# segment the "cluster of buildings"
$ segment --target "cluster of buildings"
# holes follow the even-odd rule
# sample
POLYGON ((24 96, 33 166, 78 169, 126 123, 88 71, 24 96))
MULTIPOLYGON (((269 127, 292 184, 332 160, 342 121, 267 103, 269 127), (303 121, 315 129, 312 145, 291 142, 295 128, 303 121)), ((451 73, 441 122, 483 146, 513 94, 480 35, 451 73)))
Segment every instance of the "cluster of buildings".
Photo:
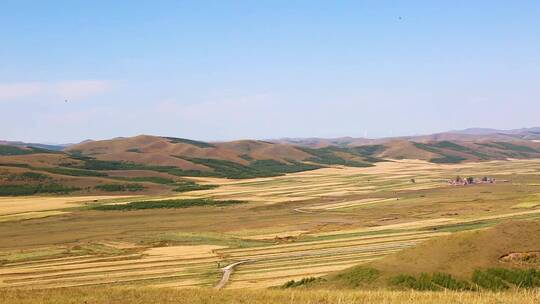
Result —
POLYGON ((449 181, 450 186, 451 185, 462 185, 483 184, 491 184, 495 183, 495 179, 493 178, 487 177, 485 176, 481 178, 470 177, 464 178, 457 176, 456 178, 449 181))

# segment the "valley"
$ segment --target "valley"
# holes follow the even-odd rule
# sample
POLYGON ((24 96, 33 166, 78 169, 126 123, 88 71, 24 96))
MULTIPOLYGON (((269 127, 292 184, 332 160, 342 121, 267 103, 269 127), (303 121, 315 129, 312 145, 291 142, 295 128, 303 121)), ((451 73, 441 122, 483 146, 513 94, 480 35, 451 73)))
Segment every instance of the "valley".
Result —
POLYGON ((355 266, 375 261, 432 239, 467 230, 482 229, 510 220, 535 220, 540 218, 540 210, 535 203, 540 193, 540 160, 491 161, 457 164, 439 164, 418 160, 388 160, 368 167, 335 166, 277 176, 236 180, 211 177, 190 177, 186 179, 199 185, 215 185, 209 189, 170 194, 133 193, 120 195, 3 197, 0 201, 0 287, 37 288, 73 287, 103 285, 165 287, 213 287, 220 281, 223 267, 239 262, 223 289, 276 287, 290 281, 310 277, 320 277, 355 266), (158 209, 130 210, 100 209, 95 207, 120 205, 136 202, 171 201, 208 199, 217 202, 232 200, 242 203, 232 205, 173 208, 162 203, 158 209), (447 182, 456 176, 489 176, 497 181, 493 184, 453 186, 447 182))

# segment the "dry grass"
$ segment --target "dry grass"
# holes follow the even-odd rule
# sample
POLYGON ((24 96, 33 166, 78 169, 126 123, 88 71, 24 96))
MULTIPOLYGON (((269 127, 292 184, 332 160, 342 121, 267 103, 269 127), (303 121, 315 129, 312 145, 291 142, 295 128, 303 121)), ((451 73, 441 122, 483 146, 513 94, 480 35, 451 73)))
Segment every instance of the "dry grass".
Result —
POLYGON ((166 304, 170 303, 179 304, 237 304, 241 303, 258 304, 348 304, 368 303, 379 304, 453 304, 458 303, 481 304, 531 304, 540 302, 540 291, 501 293, 432 292, 396 291, 312 291, 300 290, 290 291, 268 290, 234 290, 218 291, 206 289, 189 289, 117 288, 100 288, 79 288, 40 290, 0 290, 0 302, 7 304, 77 304, 81 303, 106 304, 112 303, 119 304, 138 304, 147 303, 166 304))
MULTIPOLYGON (((254 259, 254 263, 238 266, 226 288, 252 287, 256 288, 279 285, 290 279, 298 279, 302 276, 318 276, 355 264, 366 263, 438 235, 431 228, 452 224, 458 230, 481 221, 493 222, 511 218, 540 216, 540 209, 531 205, 524 209, 515 209, 516 203, 525 202, 540 191, 539 160, 440 165, 408 160, 382 163, 370 168, 329 168, 277 177, 241 180, 203 179, 221 186, 215 189, 188 194, 193 197, 249 200, 247 204, 224 208, 193 208, 182 210, 152 210, 121 212, 105 212, 77 209, 61 216, 28 219, 18 218, 0 223, 0 250, 15 253, 38 248, 71 247, 80 244, 106 244, 124 252, 112 255, 94 254, 83 257, 71 257, 60 254, 37 255, 36 260, 3 266, 0 278, 6 286, 31 287, 50 287, 103 284, 174 287, 197 286, 212 287, 219 279, 218 261, 222 266, 239 260, 254 259), (443 181, 456 175, 495 176, 499 179, 512 179, 510 183, 464 187, 450 187, 443 181), (296 210, 309 210, 305 214, 296 210), (416 183, 410 181, 414 176, 416 183)), ((82 204, 84 200, 75 202, 72 198, 14 198, 29 208, 42 208, 48 212, 82 204)), ((170 196, 136 198, 139 199, 170 199, 170 196)), ((0 199, 0 215, 7 210, 0 199)), ((117 199, 108 203, 120 203, 127 200, 117 199)), ((181 194, 173 197, 188 197, 181 194)))
POLYGON ((43 197, 37 196, 33 196, 29 197, 4 197, 0 198, 0 216, 32 212, 61 209, 79 206, 85 202, 91 202, 96 200, 100 201, 109 199, 126 198, 131 196, 82 196, 60 197, 55 197, 47 196, 43 197))

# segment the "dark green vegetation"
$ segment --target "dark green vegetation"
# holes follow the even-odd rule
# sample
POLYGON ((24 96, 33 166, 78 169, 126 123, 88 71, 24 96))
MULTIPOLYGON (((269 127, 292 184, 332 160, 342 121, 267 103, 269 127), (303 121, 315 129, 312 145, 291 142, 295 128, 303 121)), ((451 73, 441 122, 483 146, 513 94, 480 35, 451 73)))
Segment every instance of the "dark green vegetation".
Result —
POLYGON ((126 152, 139 153, 143 153, 143 151, 137 148, 129 148, 131 149, 127 149, 126 152))
POLYGON ((332 146, 323 148, 316 149, 310 148, 300 148, 301 150, 315 156, 307 160, 317 163, 327 165, 341 165, 355 167, 367 167, 372 166, 371 162, 381 161, 371 156, 371 155, 377 151, 384 149, 379 146, 366 146, 363 148, 358 147, 352 148, 347 148, 332 146), (363 161, 351 160, 344 159, 343 157, 338 156, 338 152, 351 154, 358 157, 363 157, 363 161))
POLYGON ((161 184, 168 185, 176 183, 173 179, 156 176, 147 176, 145 177, 117 177, 117 179, 136 182, 149 182, 157 184, 161 184))
POLYGON ((95 189, 103 191, 114 192, 119 192, 128 191, 132 192, 136 191, 140 191, 144 190, 144 186, 140 184, 102 184, 94 187, 95 189))
POLYGON ((380 276, 380 272, 376 269, 362 266, 357 266, 350 269, 346 272, 341 272, 335 275, 330 278, 334 281, 339 282, 340 285, 345 286, 349 288, 356 288, 366 284, 372 283, 375 280, 380 276))
POLYGON ((528 270, 518 269, 491 268, 486 270, 476 270, 473 274, 472 281, 481 287, 489 290, 496 291, 508 289, 512 286, 520 288, 529 288, 540 287, 540 271, 533 269, 526 269, 528 270))
POLYGON ((535 154, 540 153, 540 151, 534 148, 509 142, 493 142, 489 143, 477 143, 478 146, 482 146, 505 151, 503 153, 508 157, 518 157, 516 158, 525 157, 530 157, 531 154, 535 154))
POLYGON ((439 272, 431 275, 423 273, 418 276, 403 274, 392 277, 389 281, 390 285, 401 288, 418 290, 423 291, 438 291, 443 289, 460 291, 469 290, 478 290, 475 286, 467 281, 459 280, 448 274, 439 272))
POLYGON ((183 181, 185 182, 180 182, 176 183, 176 187, 172 190, 178 192, 184 192, 200 190, 206 190, 213 189, 219 186, 215 185, 201 185, 194 182, 188 181, 183 181))
POLYGON ((459 280, 446 273, 436 273, 432 275, 423 273, 418 276, 406 275, 405 274, 396 276, 390 279, 390 284, 397 287, 419 290, 440 290, 444 289, 461 291, 464 290, 480 290, 499 291, 514 288, 531 288, 540 287, 540 271, 533 269, 516 269, 494 268, 490 268, 485 270, 474 270, 470 281, 459 280))
POLYGON ((21 155, 35 154, 42 153, 57 153, 59 152, 36 147, 26 147, 24 148, 16 146, 4 145, 0 145, 0 156, 21 155))
POLYGON ((489 159, 489 156, 473 150, 467 147, 448 141, 442 141, 440 142, 430 143, 430 144, 414 142, 414 146, 420 149, 434 153, 440 155, 440 157, 436 157, 429 160, 430 162, 435 163, 459 163, 468 159, 459 155, 449 154, 448 149, 451 152, 455 152, 469 154, 482 160, 489 159))
POLYGON ((131 202, 126 204, 110 205, 102 205, 93 207, 94 210, 101 210, 105 211, 116 210, 127 211, 134 210, 157 209, 187 208, 192 207, 214 206, 219 207, 227 206, 244 203, 243 201, 233 200, 229 200, 217 201, 209 199, 170 199, 172 200, 150 201, 143 201, 131 202))
POLYGON ((435 285, 451 290, 475 290, 474 286, 468 282, 463 280, 459 280, 446 273, 439 272, 435 273, 431 276, 431 282, 435 285))
POLYGON ((494 142, 482 143, 484 142, 477 143, 472 148, 449 141, 436 141, 438 142, 425 143, 413 142, 414 146, 417 148, 440 155, 431 159, 430 162, 437 163, 459 163, 467 160, 471 157, 480 160, 500 159, 508 157, 517 158, 528 158, 536 156, 539 156, 540 150, 525 145, 508 142, 494 142), (490 150, 480 149, 483 152, 477 151, 476 147, 480 148, 484 147, 491 148, 490 150))
POLYGON ((280 287, 285 289, 288 288, 294 288, 307 285, 311 283, 320 282, 318 281, 322 281, 325 279, 313 277, 306 277, 308 278, 303 278, 297 281, 293 280, 291 280, 283 284, 283 285, 280 287))
POLYGON ((25 173, 15 174, 10 174, 6 176, 6 180, 10 182, 21 181, 31 182, 32 181, 44 181, 49 179, 51 178, 47 175, 43 174, 34 172, 23 172, 25 173))
POLYGON ((13 185, 0 185, 0 196, 13 196, 30 195, 50 193, 59 194, 67 194, 82 189, 75 187, 70 187, 58 184, 53 183, 51 184, 43 184, 33 185, 27 184, 19 185, 21 184, 13 185))
POLYGON ((272 160, 257 160, 253 161, 248 165, 244 165, 230 161, 225 160, 198 158, 182 158, 194 163, 206 166, 214 170, 208 174, 211 176, 235 179, 249 178, 278 176, 286 173, 290 173, 316 169, 321 168, 321 166, 297 162, 291 160, 288 164, 272 160))
POLYGON ((55 174, 71 176, 81 176, 100 177, 104 177, 108 176, 106 173, 93 171, 92 170, 78 169, 59 167, 30 167, 30 168, 41 171, 44 171, 55 174))
POLYGON ((188 144, 201 148, 211 148, 215 147, 215 146, 209 143, 193 140, 181 138, 169 137, 164 137, 167 139, 172 143, 184 143, 188 144))
POLYGON ((5 184, 0 184, 0 196, 15 196, 28 195, 52 193, 59 194, 65 194, 80 190, 80 188, 67 186, 55 182, 50 176, 35 172, 11 173, 7 173, 3 172, 0 176, 0 182, 5 182, 5 184))

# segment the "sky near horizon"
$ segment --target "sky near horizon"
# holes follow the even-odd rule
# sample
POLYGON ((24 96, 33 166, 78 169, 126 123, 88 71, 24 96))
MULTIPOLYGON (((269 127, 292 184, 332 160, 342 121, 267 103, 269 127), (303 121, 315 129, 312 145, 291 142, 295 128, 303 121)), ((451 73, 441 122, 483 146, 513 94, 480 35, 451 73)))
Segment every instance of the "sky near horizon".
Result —
POLYGON ((163 135, 204 140, 225 140, 249 138, 368 136, 375 137, 421 134, 472 127, 509 128, 540 126, 540 1, 184 1, 0 1, 0 139, 60 143, 142 134, 163 135))

